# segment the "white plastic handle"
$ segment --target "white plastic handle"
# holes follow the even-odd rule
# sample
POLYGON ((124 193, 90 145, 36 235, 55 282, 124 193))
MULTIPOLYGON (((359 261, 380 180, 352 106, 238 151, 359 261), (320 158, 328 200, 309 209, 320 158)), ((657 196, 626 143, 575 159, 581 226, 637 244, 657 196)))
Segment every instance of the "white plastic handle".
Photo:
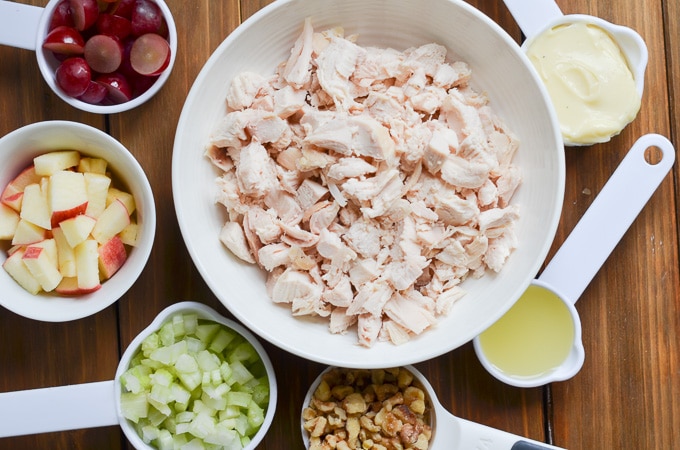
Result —
POLYGON ((504 0, 505 4, 527 39, 531 38, 538 34, 546 25, 563 16, 559 6, 552 0, 504 0))
POLYGON ((671 168, 675 159, 674 147, 668 139, 658 134, 648 134, 639 138, 602 189, 538 279, 553 288, 563 299, 572 303, 576 302, 671 168), (656 164, 650 164, 645 159, 645 153, 649 147, 657 147, 662 153, 662 160, 656 164))
POLYGON ((36 44, 39 24, 44 8, 31 5, 22 4, 5 0, 0 0, 0 44, 30 50, 36 50, 36 44))
POLYGON ((0 393, 0 407, 3 412, 3 418, 0 422, 0 437, 16 436, 66 430, 115 425, 119 425, 119 420, 116 409, 114 381, 106 381, 2 393, 0 393))

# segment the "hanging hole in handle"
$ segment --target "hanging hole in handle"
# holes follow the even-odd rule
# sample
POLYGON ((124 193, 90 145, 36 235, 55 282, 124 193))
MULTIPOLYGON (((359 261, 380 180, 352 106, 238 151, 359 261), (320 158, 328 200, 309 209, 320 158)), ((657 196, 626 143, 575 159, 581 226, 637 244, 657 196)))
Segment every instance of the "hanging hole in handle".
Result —
POLYGON ((659 147, 655 146, 649 146, 644 152, 644 159, 648 164, 653 166, 658 164, 662 161, 664 156, 662 151, 659 147))

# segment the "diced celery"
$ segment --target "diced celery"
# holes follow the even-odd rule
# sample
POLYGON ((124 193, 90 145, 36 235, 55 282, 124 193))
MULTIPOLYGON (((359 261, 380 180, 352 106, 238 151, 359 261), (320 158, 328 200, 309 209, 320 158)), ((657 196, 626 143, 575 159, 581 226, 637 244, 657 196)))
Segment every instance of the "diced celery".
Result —
MULTIPOLYGON (((225 409, 227 405, 227 401, 224 395, 214 395, 214 392, 209 392, 209 390, 204 388, 204 391, 201 400, 205 405, 213 409, 213 410, 220 411, 225 409)), ((208 387, 212 389, 212 386, 208 387)))
POLYGON ((248 421, 247 417, 241 414, 239 416, 221 421, 220 423, 228 427, 233 429, 241 436, 245 435, 248 428, 248 421))
POLYGON ((227 405, 225 409, 222 411, 220 411, 219 418, 220 421, 227 419, 234 418, 240 415, 241 413, 241 408, 235 405, 227 405))
POLYGON ((145 338, 142 342, 141 347, 142 352, 147 358, 153 350, 157 349, 160 345, 160 341, 159 337, 157 333, 152 333, 145 338))
POLYGON ((216 422, 215 421, 214 417, 206 413, 200 413, 195 416, 195 418, 191 421, 188 432, 194 436, 202 439, 214 432, 216 422))
POLYGON ((195 400, 193 404, 193 409, 191 410, 197 414, 207 414, 211 416, 213 416, 216 414, 216 410, 203 402, 202 400, 195 400))
POLYGON ((174 445, 173 442, 173 438, 171 432, 165 429, 160 429, 156 441, 156 445, 159 450, 173 450, 174 445))
POLYGON ((178 356, 175 362, 174 366, 178 373, 192 373, 198 371, 198 364, 195 358, 190 354, 186 353, 178 356))
POLYGON ((178 378, 186 388, 190 391, 192 391, 201 385, 202 375, 200 371, 193 371, 195 372, 184 373, 178 372, 178 378))
POLYGON ((172 322, 166 322, 161 328, 158 332, 161 344, 164 346, 168 346, 172 345, 175 341, 175 337, 174 330, 172 322))
POLYGON ((158 427, 167 419, 167 415, 165 415, 159 411, 155 408, 149 408, 148 416, 146 422, 148 422, 150 425, 158 427))
POLYGON ((184 317, 180 313, 172 317, 172 324, 175 340, 182 337, 186 334, 185 329, 184 317))
POLYGON ((206 349, 207 347, 206 343, 195 337, 191 336, 187 336, 184 340, 187 344, 187 351, 192 354, 195 354, 201 351, 206 349))
POLYGON ((225 383, 222 383, 218 385, 211 385, 203 387, 203 392, 204 396, 207 396, 213 399, 221 398, 231 389, 230 386, 225 383))
POLYGON ((247 415, 248 423, 251 428, 256 429, 264 422, 264 411, 255 401, 251 401, 248 405, 247 411, 247 415))
POLYGON ((179 356, 188 352, 188 347, 186 341, 182 340, 175 343, 170 346, 171 350, 171 363, 174 364, 179 356))
POLYGON ((158 438, 159 433, 159 429, 155 426, 151 425, 147 425, 142 427, 142 436, 141 436, 143 441, 148 444, 152 441, 158 438))
POLYGON ((178 383, 172 383, 171 387, 171 393, 172 397, 176 404, 180 404, 187 405, 191 397, 191 393, 178 383))
POLYGON ((230 368, 232 369, 232 373, 230 378, 225 380, 230 384, 238 383, 242 385, 246 383, 253 378, 253 374, 245 367, 241 361, 235 361, 230 363, 230 368))
POLYGON ((121 394, 120 404, 123 416, 132 422, 136 423, 140 420, 138 419, 147 417, 149 404, 147 401, 147 397, 146 393, 137 393, 127 392, 121 394))
POLYGON ((164 367, 164 364, 161 362, 153 360, 149 358, 146 358, 141 361, 141 364, 146 366, 152 369, 153 370, 158 369, 164 367))
POLYGON ((218 331, 210 344, 209 349, 216 353, 221 353, 234 339, 237 336, 235 332, 222 327, 218 331))
POLYGON ((198 323, 198 319, 197 314, 191 313, 186 313, 183 315, 184 323, 184 328, 187 335, 190 335, 195 333, 198 323))
POLYGON ((242 436, 240 440, 241 442, 241 448, 245 448, 246 447, 250 444, 251 440, 252 439, 248 436, 242 436))
POLYGON ((190 426, 191 422, 183 422, 181 423, 177 423, 175 433, 178 435, 184 435, 182 434, 188 433, 190 426))
POLYGON ((129 369, 121 375, 121 381, 125 389, 130 392, 138 393, 150 387, 151 383, 149 375, 151 372, 151 368, 142 365, 138 365, 129 369))
POLYGON ((171 434, 175 434, 176 432, 176 422, 173 416, 168 416, 163 422, 161 427, 161 431, 164 429, 168 430, 171 434))
POLYGON ((187 434, 181 433, 177 433, 173 438, 173 448, 177 450, 182 449, 184 445, 188 444, 188 439, 187 434))
POLYGON ((219 369, 221 361, 218 356, 211 352, 207 350, 201 350, 197 355, 197 361, 200 369, 207 372, 208 371, 219 369))
POLYGON ((252 399, 252 395, 245 392, 230 391, 225 394, 225 396, 228 404, 246 408, 249 404, 252 399))
POLYGON ((236 431, 218 422, 213 432, 207 436, 206 436, 204 440, 206 443, 218 445, 224 448, 240 448, 240 442, 239 437, 236 431), (239 445, 239 447, 234 447, 235 443, 239 445))
POLYGON ((180 413, 175 416, 176 423, 188 423, 192 421, 195 417, 196 415, 197 414, 192 411, 187 411, 180 413))
POLYGON ((216 323, 209 323, 199 324, 196 328, 195 334, 197 338, 204 342, 207 346, 211 341, 213 337, 221 327, 221 325, 216 323))
POLYGON ((268 378, 265 376, 258 379, 258 384, 253 388, 252 393, 253 399, 258 405, 263 406, 267 405, 269 401, 269 385, 268 378))
POLYGON ((253 361, 258 358, 257 353, 252 345, 247 341, 243 341, 230 351, 227 357, 227 361, 231 364, 236 361, 253 361))
POLYGON ((204 445, 201 439, 197 438, 196 438, 183 445, 182 444, 181 450, 206 450, 204 445))
POLYGON ((221 363, 220 368, 220 372, 222 380, 226 381, 230 380, 232 376, 232 372, 233 372, 229 364, 225 361, 221 363))
POLYGON ((170 397, 170 388, 158 385, 154 385, 151 390, 147 397, 148 403, 155 408, 165 416, 169 416, 172 412, 168 404, 170 397))
POLYGON ((152 384, 157 385, 168 387, 173 383, 174 377, 168 370, 161 368, 156 371, 152 374, 148 375, 151 380, 152 384))

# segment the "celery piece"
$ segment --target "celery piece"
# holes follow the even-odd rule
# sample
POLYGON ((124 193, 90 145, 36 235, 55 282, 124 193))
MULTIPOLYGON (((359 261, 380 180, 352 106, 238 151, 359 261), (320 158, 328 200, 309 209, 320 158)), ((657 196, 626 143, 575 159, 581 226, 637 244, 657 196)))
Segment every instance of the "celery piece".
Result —
POLYGON ((231 364, 237 361, 247 361, 252 362, 258 359, 257 353, 254 348, 249 342, 243 341, 230 351, 227 357, 227 361, 231 364))
POLYGON ((240 436, 244 436, 246 433, 248 428, 248 424, 247 417, 241 414, 239 416, 221 421, 220 423, 226 426, 235 430, 240 436))
POLYGON ((191 397, 191 393, 181 385, 177 383, 172 383, 170 387, 171 391, 171 395, 174 401, 178 404, 185 405, 185 410, 188 403, 191 397))
POLYGON ((172 322, 166 322, 161 328, 158 332, 161 344, 164 346, 168 346, 172 345, 175 341, 175 337, 174 330, 172 322))
POLYGON ((160 341, 159 337, 157 333, 152 333, 145 338, 142 342, 141 347, 142 352, 147 358, 153 350, 157 349, 160 345, 160 341))
POLYGON ((146 358, 141 360, 141 364, 150 368, 154 370, 157 369, 161 368, 165 365, 162 362, 153 360, 149 358, 146 358))
POLYGON ((141 434, 142 439, 145 443, 150 444, 153 440, 157 439, 159 434, 159 429, 155 426, 151 425, 147 425, 142 427, 142 436, 141 434))
POLYGON ((220 411, 219 418, 220 421, 227 419, 234 418, 240 415, 241 413, 241 408, 235 405, 227 405, 225 409, 222 411, 220 411))
POLYGON ((171 385, 174 380, 174 376, 167 370, 162 368, 157 370, 152 374, 148 375, 151 380, 152 384, 157 385, 168 387, 171 385))
POLYGON ((192 410, 197 414, 207 414, 211 416, 217 415, 216 414, 216 410, 203 402, 202 400, 198 399, 194 401, 192 410))
POLYGON ((190 391, 192 391, 201 385, 202 375, 200 371, 197 371, 185 373, 178 371, 177 377, 185 387, 190 391))
POLYGON ((152 372, 150 367, 142 365, 137 365, 129 369, 121 375, 121 381, 123 386, 128 392, 139 393, 150 387, 151 383, 149 375, 152 372))
POLYGON ((251 428, 255 429, 259 428, 264 421, 264 411, 255 401, 251 400, 252 401, 248 404, 246 416, 247 414, 248 423, 251 428))
POLYGON ((209 347, 210 350, 216 353, 221 353, 234 339, 237 336, 236 333, 223 327, 218 330, 218 332, 212 340, 209 347))
POLYGON ((201 350, 196 356, 197 361, 198 365, 201 370, 206 372, 214 370, 219 369, 221 361, 218 356, 211 352, 207 350, 201 350))
POLYGON ((153 350, 149 356, 149 359, 156 362, 161 364, 160 369, 163 365, 167 365, 171 364, 172 360, 172 348, 169 346, 164 346, 153 350))
POLYGON ((225 396, 228 404, 246 408, 252 399, 252 395, 245 392, 230 391, 225 394, 225 396))
POLYGON ((188 423, 192 421, 196 416, 196 415, 197 414, 192 411, 186 411, 176 415, 175 418, 176 423, 188 423))
POLYGON ((269 383, 268 378, 265 376, 258 379, 258 384, 253 388, 252 393, 253 399, 258 405, 262 406, 266 406, 269 401, 269 383))
POLYGON ((211 322, 207 323, 200 324, 196 327, 195 336, 202 341, 203 341, 207 347, 211 341, 213 337, 218 331, 221 327, 221 325, 216 323, 211 322))
POLYGON ((160 429, 157 438, 155 442, 159 450, 174 450, 174 446, 173 437, 171 433, 165 429, 160 429))
POLYGON ((191 336, 187 336, 184 340, 187 344, 187 351, 190 353, 195 354, 201 351, 206 349, 207 347, 206 343, 195 337, 191 336))
POLYGON ((162 414, 167 417, 172 413, 168 403, 170 393, 170 389, 166 387, 156 385, 152 387, 151 392, 147 396, 147 400, 149 404, 155 408, 162 414))
POLYGON ((220 373, 222 380, 226 381, 227 382, 231 379, 233 371, 230 366, 226 361, 225 361, 221 363, 220 368, 220 373))
POLYGON ((198 322, 198 318, 197 314, 193 313, 185 313, 183 316, 184 324, 184 328, 187 336, 195 333, 198 322))
POLYGON ((240 449, 241 445, 239 437, 236 431, 218 422, 215 427, 214 431, 205 437, 204 441, 207 443, 217 445, 227 449, 240 449))
POLYGON ((155 408, 150 408, 145 422, 153 426, 159 427, 166 420, 168 416, 163 414, 155 408))
POLYGON ((139 393, 125 392, 121 394, 120 404, 123 416, 134 423, 138 423, 139 419, 147 417, 149 404, 147 401, 147 395, 144 393, 139 393))
POLYGON ((214 418, 210 415, 206 413, 198 413, 191 422, 189 428, 188 432, 194 436, 202 439, 214 432, 215 427, 216 423, 214 418))
POLYGON ((173 436, 173 448, 176 449, 180 449, 189 442, 186 434, 177 432, 178 433, 173 436))
POLYGON ((186 443, 181 446, 181 450, 206 450, 205 446, 203 444, 202 440, 198 438, 195 438, 190 441, 186 443))
POLYGON ((229 364, 232 371, 231 377, 226 381, 230 384, 237 383, 243 385, 254 377, 252 373, 239 361, 234 362, 229 364))
POLYGON ((171 321, 173 329, 173 332, 175 339, 183 337, 186 334, 185 329, 185 325, 184 318, 182 314, 178 314, 173 316, 171 321))
POLYGON ((182 340, 175 343, 170 346, 171 354, 171 363, 174 364, 179 356, 188 352, 188 346, 186 340, 182 340))
POLYGON ((185 353, 186 354, 179 355, 177 359, 174 364, 175 369, 178 373, 189 374, 193 373, 198 371, 198 364, 195 358, 191 354, 185 353))

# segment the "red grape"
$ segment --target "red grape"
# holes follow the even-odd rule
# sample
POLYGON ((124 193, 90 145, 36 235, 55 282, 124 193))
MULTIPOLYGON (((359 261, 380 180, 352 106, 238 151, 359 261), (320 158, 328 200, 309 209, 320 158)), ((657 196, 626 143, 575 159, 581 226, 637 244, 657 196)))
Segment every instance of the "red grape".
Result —
POLYGON ((132 16, 132 11, 133 11, 136 0, 120 0, 110 3, 110 5, 106 11, 109 13, 114 14, 118 16, 126 18, 130 20, 132 16))
POLYGON ((55 28, 59 26, 63 26, 74 27, 74 22, 71 13, 70 7, 69 0, 61 0, 54 9, 52 16, 50 20, 49 30, 53 30, 55 28))
POLYGON ((130 51, 130 63, 133 69, 139 74, 152 76, 160 74, 169 64, 171 50, 167 40, 156 34, 152 33, 148 33, 137 38, 134 42, 130 51))
POLYGON ((149 0, 136 0, 131 18, 132 28, 133 35, 138 36, 149 33, 159 33, 164 26, 164 20, 159 7, 153 2, 149 0))
POLYGON ((76 29, 80 31, 86 30, 96 22, 99 12, 99 8, 97 0, 69 0, 70 9, 76 29))
POLYGON ((115 37, 100 34, 90 38, 85 45, 84 52, 84 56, 91 69, 100 73, 110 73, 116 71, 120 65, 123 58, 123 48, 119 40, 115 37))
POLYGON ((80 57, 72 57, 63 61, 56 70, 56 81, 60 88, 69 96, 77 97, 85 93, 91 80, 91 71, 84 58, 80 57))
POLYGON ((108 92, 107 88, 102 84, 95 81, 90 81, 88 87, 84 93, 77 98, 87 103, 94 104, 98 104, 102 102, 105 98, 108 92))
POLYGON ((74 28, 61 25, 55 28, 48 33, 43 43, 43 48, 59 54, 70 55, 83 54, 85 43, 83 38, 79 32, 74 28))
POLYGON ((105 13, 101 13, 98 18, 96 23, 98 31, 102 34, 116 37, 121 40, 125 39, 131 32, 131 22, 126 18, 112 14, 105 13))
POLYGON ((95 81, 104 85, 107 89, 107 98, 111 100, 115 104, 123 103, 131 100, 132 96, 131 88, 126 78, 120 73, 115 72, 113 73, 100 75, 95 81))

